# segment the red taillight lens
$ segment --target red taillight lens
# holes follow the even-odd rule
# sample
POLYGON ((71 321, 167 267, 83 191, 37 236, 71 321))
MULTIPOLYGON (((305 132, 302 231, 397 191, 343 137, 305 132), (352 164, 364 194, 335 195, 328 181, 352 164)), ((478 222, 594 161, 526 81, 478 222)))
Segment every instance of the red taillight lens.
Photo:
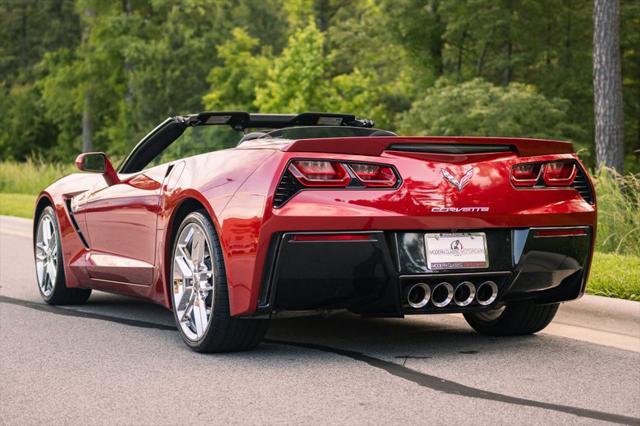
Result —
POLYGON ((575 164, 576 163, 564 161, 547 162, 544 166, 543 179, 546 185, 551 186, 568 186, 572 184, 577 172, 575 164))
POLYGON ((516 186, 534 186, 538 180, 542 169, 542 165, 538 163, 528 163, 522 164, 514 165, 511 170, 511 177, 512 183, 516 186))
POLYGON ((345 168, 341 163, 326 161, 298 160, 292 162, 289 167, 289 170, 303 185, 311 187, 344 187, 349 184, 350 178, 345 168))
POLYGON ((396 175, 391 167, 371 164, 349 164, 349 166, 360 180, 362 181, 365 186, 372 187, 393 187, 397 183, 397 179, 396 175))

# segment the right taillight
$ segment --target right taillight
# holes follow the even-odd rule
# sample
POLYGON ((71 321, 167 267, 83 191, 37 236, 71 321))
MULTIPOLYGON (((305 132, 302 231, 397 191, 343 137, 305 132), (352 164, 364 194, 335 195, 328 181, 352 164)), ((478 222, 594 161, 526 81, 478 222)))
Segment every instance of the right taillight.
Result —
POLYGON ((514 186, 521 187, 532 187, 537 185, 551 187, 562 187, 571 186, 577 174, 577 164, 573 161, 562 160, 540 163, 526 163, 513 165, 511 169, 511 180, 514 186))
POLYGON ((397 182, 397 178, 395 173, 391 167, 380 165, 370 164, 350 163, 349 166, 354 173, 363 184, 368 187, 377 187, 390 188, 395 186, 397 182))
POLYGON ((520 187, 531 187, 535 185, 539 178, 542 168, 542 164, 538 163, 526 163, 524 164, 519 164, 512 166, 511 173, 511 180, 514 185, 520 187))
POLYGON ((338 162, 310 160, 295 160, 289 166, 289 171, 304 185, 310 187, 346 187, 349 183, 351 179, 344 166, 338 162))
POLYGON ((543 179, 547 186, 570 186, 574 181, 576 174, 576 167, 575 163, 568 161, 555 161, 544 164, 543 179))

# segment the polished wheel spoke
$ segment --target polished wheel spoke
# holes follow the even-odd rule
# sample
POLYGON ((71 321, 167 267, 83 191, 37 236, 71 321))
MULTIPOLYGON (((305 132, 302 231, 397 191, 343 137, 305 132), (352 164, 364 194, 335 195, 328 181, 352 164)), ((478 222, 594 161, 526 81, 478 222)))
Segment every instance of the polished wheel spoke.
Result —
POLYGON ((205 300, 199 294, 195 299, 193 306, 193 312, 194 322, 196 334, 200 337, 205 333, 206 327, 208 323, 207 312, 205 300))
POLYGON ((190 260, 183 256, 178 255, 174 257, 174 276, 177 271, 184 279, 193 279, 193 269, 191 266, 190 260))
POLYGON ((55 283, 57 272, 56 268, 51 260, 48 265, 48 272, 47 272, 49 279, 49 284, 51 288, 54 282, 55 283))
POLYGON ((193 304, 196 297, 196 292, 191 288, 186 288, 180 300, 177 305, 177 310, 180 323, 181 322, 189 321, 191 312, 193 308, 193 304))
POLYGON ((204 236, 200 232, 196 232, 193 237, 191 247, 191 260, 196 270, 200 270, 201 267, 204 261, 204 249, 205 243, 204 236))

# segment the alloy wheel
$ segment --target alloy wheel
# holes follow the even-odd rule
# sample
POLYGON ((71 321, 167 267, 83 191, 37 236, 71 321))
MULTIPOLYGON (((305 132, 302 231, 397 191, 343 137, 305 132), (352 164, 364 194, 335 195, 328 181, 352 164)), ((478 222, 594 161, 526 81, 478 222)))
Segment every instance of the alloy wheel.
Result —
POLYGON ((45 297, 49 297, 52 293, 56 283, 58 268, 58 247, 57 228, 53 218, 50 212, 45 212, 41 217, 37 231, 35 248, 36 270, 39 288, 42 293, 45 297))
POLYGON ((213 308, 214 284, 215 276, 214 272, 210 245, 203 227, 197 223, 189 223, 181 231, 174 249, 172 273, 173 286, 173 301, 176 313, 177 321, 184 334, 189 340, 196 341, 204 337, 210 322, 213 308))

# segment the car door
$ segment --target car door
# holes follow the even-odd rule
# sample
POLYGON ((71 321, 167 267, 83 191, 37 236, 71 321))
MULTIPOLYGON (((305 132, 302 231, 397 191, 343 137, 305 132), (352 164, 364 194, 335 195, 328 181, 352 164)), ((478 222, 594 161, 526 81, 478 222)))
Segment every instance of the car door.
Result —
POLYGON ((138 285, 149 285, 153 283, 156 247, 156 227, 162 193, 162 182, 168 169, 168 163, 139 172, 126 175, 119 175, 120 182, 111 185, 101 184, 87 192, 78 206, 77 214, 81 215, 85 223, 90 250, 87 259, 87 272, 93 280, 138 285))

